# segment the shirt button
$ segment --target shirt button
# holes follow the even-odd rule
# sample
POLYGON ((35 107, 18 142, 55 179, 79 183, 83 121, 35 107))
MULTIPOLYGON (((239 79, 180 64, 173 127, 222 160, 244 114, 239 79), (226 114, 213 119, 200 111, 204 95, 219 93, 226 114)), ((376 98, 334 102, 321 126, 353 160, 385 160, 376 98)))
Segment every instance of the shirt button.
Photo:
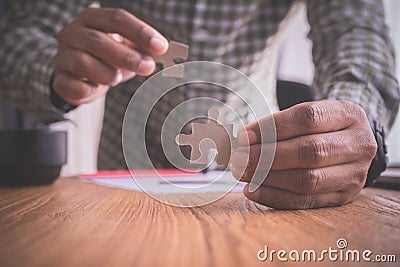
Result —
POLYGON ((203 28, 197 29, 199 30, 194 31, 193 38, 195 40, 198 42, 203 42, 208 41, 210 37, 210 33, 207 29, 203 28))

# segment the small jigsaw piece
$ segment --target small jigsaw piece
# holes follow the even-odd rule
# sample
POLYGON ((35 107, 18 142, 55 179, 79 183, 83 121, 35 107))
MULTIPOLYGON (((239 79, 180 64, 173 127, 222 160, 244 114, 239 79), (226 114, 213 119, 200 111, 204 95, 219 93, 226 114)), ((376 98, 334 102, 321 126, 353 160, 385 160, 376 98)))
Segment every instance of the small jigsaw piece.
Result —
POLYGON ((174 41, 170 41, 169 46, 169 48, 165 54, 157 56, 153 56, 156 62, 162 63, 163 65, 162 75, 165 76, 180 78, 183 78, 184 70, 184 66, 182 65, 178 65, 177 66, 174 60, 178 58, 183 60, 187 60, 188 59, 189 47, 188 45, 178 42, 174 41), (176 66, 174 68, 166 69, 169 67, 174 66, 175 64, 176 66))
POLYGON ((210 108, 208 112, 209 121, 205 124, 201 123, 192 123, 192 131, 191 135, 179 134, 176 138, 176 143, 181 146, 187 145, 191 146, 190 164, 208 164, 208 151, 215 147, 218 153, 216 161, 219 165, 227 165, 230 160, 231 152, 237 145, 236 139, 233 135, 233 124, 220 124, 217 120, 219 113, 217 108, 210 108))

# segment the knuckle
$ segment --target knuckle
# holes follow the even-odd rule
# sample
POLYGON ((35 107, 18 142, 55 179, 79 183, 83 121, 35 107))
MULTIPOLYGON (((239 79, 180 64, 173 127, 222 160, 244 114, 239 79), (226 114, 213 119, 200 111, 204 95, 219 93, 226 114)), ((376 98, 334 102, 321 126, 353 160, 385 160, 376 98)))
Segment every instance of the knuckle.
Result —
POLYGON ((72 67, 75 73, 78 73, 87 72, 87 70, 91 68, 92 62, 91 58, 86 54, 81 54, 76 60, 72 62, 72 67))
POLYGON ((305 174, 301 177, 300 182, 301 180, 300 189, 302 193, 304 193, 308 194, 317 191, 318 187, 321 177, 321 171, 318 169, 310 169, 305 172, 305 174))
POLYGON ((310 139, 300 144, 300 159, 305 165, 309 164, 313 165, 318 166, 323 163, 323 162, 328 155, 328 147, 325 142, 321 139, 310 139))
POLYGON ((357 136, 358 150, 357 148, 358 154, 360 159, 368 161, 371 161, 375 156, 377 152, 378 148, 377 142, 373 133, 368 123, 365 128, 359 129, 358 128, 358 133, 354 134, 357 136))
POLYGON ((139 37, 146 35, 147 31, 147 29, 146 25, 140 25, 137 32, 139 37))
POLYGON ((350 101, 346 100, 339 100, 339 101, 342 105, 344 110, 346 111, 343 115, 357 124, 364 124, 369 126, 369 123, 364 109, 359 105, 350 101))
POLYGON ((350 111, 346 113, 352 115, 355 120, 360 120, 360 118, 366 117, 364 109, 359 105, 354 103, 347 100, 340 100, 340 101, 344 107, 344 109, 350 111))
POLYGON ((104 45, 104 37, 100 32, 94 31, 88 31, 86 34, 85 50, 88 51, 98 50, 100 48, 104 45))
POLYGON ((363 144, 364 149, 363 149, 368 157, 368 158, 372 160, 376 153, 378 149, 378 146, 376 141, 374 137, 370 138, 369 137, 368 141, 364 142, 364 146, 363 144))
POLYGON ((369 164, 372 161, 376 154, 378 149, 378 146, 375 140, 374 141, 373 143, 371 142, 365 146, 368 146, 365 149, 366 157, 369 164))
POLYGON ((360 118, 365 117, 366 119, 366 115, 364 109, 359 105, 349 102, 348 103, 353 107, 353 111, 356 118, 360 118))
POLYGON ((306 104, 302 106, 301 110, 297 113, 298 119, 299 122, 301 126, 307 128, 307 129, 312 128, 318 127, 323 121, 324 115, 324 109, 323 109, 321 104, 316 103, 312 103, 310 104, 306 104))
POLYGON ((117 8, 115 9, 113 9, 110 13, 110 19, 111 23, 116 24, 121 24, 125 23, 126 20, 128 15, 128 12, 123 9, 117 8))
POLYGON ((354 103, 347 100, 340 99, 338 100, 334 100, 336 101, 342 105, 344 109, 348 109, 348 108, 353 106, 357 104, 354 104, 354 103))
POLYGON ((152 37, 152 33, 146 24, 141 24, 143 25, 140 25, 137 32, 137 36, 139 40, 144 40, 144 41, 148 40, 152 37))
POLYGON ((139 65, 141 58, 141 56, 137 53, 135 51, 131 50, 132 51, 127 52, 125 57, 124 60, 126 65, 131 68, 137 68, 139 65))

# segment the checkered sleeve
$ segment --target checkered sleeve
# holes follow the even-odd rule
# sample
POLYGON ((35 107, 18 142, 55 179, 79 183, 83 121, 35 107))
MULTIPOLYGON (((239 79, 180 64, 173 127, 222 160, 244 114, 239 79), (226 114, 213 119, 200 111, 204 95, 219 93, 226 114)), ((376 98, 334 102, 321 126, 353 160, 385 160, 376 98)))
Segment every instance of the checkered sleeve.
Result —
POLYGON ((64 114, 53 106, 50 101, 50 93, 49 86, 50 80, 53 70, 53 59, 57 51, 57 44, 56 35, 83 7, 87 6, 87 1, 39 0, 32 1, 16 0, 5 0, 5 16, 2 21, 0 28, 0 57, 1 61, 0 68, 0 92, 12 101, 20 111, 33 117, 37 122, 45 124, 62 120, 64 119, 64 114))
POLYGON ((327 1, 313 0, 307 0, 307 13, 311 28, 309 37, 313 42, 313 58, 315 66, 315 74, 314 85, 318 99, 337 99, 348 100, 357 104, 364 108, 368 117, 382 122, 388 130, 393 123, 399 107, 399 90, 398 83, 395 77, 395 62, 393 49, 384 20, 384 11, 382 2, 375 0, 331 0, 327 1))

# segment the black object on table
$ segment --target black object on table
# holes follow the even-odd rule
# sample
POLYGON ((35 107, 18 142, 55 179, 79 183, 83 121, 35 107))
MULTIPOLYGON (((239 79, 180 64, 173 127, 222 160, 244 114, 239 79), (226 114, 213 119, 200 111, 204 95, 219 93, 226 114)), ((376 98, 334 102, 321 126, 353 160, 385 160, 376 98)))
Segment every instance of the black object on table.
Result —
POLYGON ((60 131, 51 131, 47 129, 39 129, 35 130, 0 130, 0 186, 25 186, 51 184, 60 174, 61 168, 67 161, 67 133, 60 131))

